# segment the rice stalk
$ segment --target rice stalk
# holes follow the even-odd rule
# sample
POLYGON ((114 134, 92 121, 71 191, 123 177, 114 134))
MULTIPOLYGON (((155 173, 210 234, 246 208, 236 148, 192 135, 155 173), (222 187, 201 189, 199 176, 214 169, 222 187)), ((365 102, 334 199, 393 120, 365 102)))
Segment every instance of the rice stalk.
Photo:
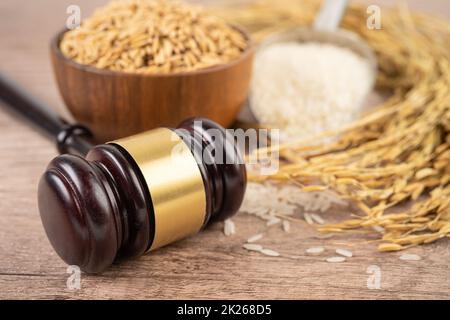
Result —
MULTIPOLYGON (((377 55, 379 67, 377 90, 387 90, 393 94, 386 101, 351 125, 338 131, 327 132, 314 139, 266 147, 271 151, 278 149, 282 160, 279 171, 269 176, 264 176, 249 172, 249 180, 257 182, 269 181, 297 186, 302 191, 326 189, 334 190, 342 199, 351 199, 364 214, 339 223, 318 227, 323 232, 346 232, 357 229, 384 230, 376 233, 382 242, 378 247, 379 251, 395 251, 421 244, 426 244, 450 236, 450 43, 450 23, 424 14, 412 14, 405 6, 394 10, 382 9, 382 30, 369 30, 366 26, 366 7, 351 5, 343 20, 343 27, 357 33, 367 41, 377 55), (323 137, 334 137, 328 142, 321 142, 323 137), (412 206, 408 209, 401 209, 412 200, 412 206), (391 209, 403 210, 394 214, 389 213, 391 209), (309 186, 313 178, 314 186, 309 186)), ((320 5, 318 1, 266 0, 242 7, 222 8, 216 12, 230 21, 246 26, 256 41, 261 41, 268 36, 292 27, 310 25, 320 5)), ((249 156, 261 156, 263 150, 259 149, 249 156)))

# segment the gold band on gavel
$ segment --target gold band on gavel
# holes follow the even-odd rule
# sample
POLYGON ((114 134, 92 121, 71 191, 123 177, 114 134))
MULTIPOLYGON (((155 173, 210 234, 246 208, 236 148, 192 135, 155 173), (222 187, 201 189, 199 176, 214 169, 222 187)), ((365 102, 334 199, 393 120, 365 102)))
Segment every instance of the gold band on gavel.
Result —
POLYGON ((134 159, 141 171, 147 185, 154 209, 155 225, 155 235, 150 251, 196 233, 200 230, 204 222, 206 211, 206 195, 202 175, 195 159, 188 147, 176 133, 169 129, 161 128, 112 142, 124 148, 134 159))

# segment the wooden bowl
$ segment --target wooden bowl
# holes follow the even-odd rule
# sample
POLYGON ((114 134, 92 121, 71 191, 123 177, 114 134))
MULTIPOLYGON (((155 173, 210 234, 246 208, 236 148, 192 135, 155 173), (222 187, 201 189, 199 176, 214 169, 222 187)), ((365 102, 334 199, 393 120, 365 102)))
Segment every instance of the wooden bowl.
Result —
POLYGON ((161 126, 174 127, 187 118, 198 116, 210 118, 225 127, 230 126, 236 118, 239 111, 247 98, 252 70, 253 46, 249 35, 241 29, 234 27, 244 35, 248 41, 249 45, 239 58, 228 63, 190 72, 166 74, 138 74, 112 71, 79 64, 63 55, 58 46, 65 31, 61 32, 51 41, 51 55, 54 71, 60 92, 68 108, 76 120, 91 129, 97 142, 104 142, 131 135, 161 126))

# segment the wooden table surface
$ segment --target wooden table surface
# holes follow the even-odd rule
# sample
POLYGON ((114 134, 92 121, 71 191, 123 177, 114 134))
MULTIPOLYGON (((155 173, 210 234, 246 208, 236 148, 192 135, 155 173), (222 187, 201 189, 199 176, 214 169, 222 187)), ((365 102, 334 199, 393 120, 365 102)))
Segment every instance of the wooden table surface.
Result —
MULTIPOLYGON (((222 225, 217 224, 201 234, 169 246, 149 255, 113 267, 100 276, 81 275, 81 289, 72 291, 67 288, 67 267, 57 256, 47 240, 39 218, 36 196, 38 180, 50 159, 57 155, 53 145, 24 122, 6 111, 5 106, 0 103, 0 299, 53 298, 147 299, 178 298, 263 299, 290 298, 297 299, 382 298, 399 298, 450 299, 450 238, 431 245, 409 250, 423 257, 421 261, 399 261, 400 253, 381 254, 376 252, 374 245, 360 244, 351 248, 355 256, 342 264, 331 264, 324 261, 327 256, 305 256, 304 249, 317 245, 324 245, 329 252, 349 241, 342 236, 324 241, 314 238, 314 230, 303 224, 294 224, 290 233, 283 233, 278 226, 270 228, 262 244, 286 254, 299 255, 299 259, 280 257, 269 257, 243 250, 241 246, 249 236, 266 229, 264 222, 240 212, 234 220, 237 226, 237 234, 227 238, 222 231, 222 225), (367 267, 377 265, 381 272, 381 289, 369 289, 367 267)), ((74 1, 48 0, 33 1, 19 0, 1 0, 0 5, 0 71, 15 79, 33 94, 63 114, 67 115, 55 85, 48 57, 48 43, 52 34, 64 24, 66 17, 66 7, 74 1)), ((413 5, 448 18, 450 14, 450 5, 445 1, 409 1, 413 5)), ((78 1, 84 15, 88 15, 96 5, 107 1, 78 1)), ((339 215, 328 212, 327 217, 339 215)))

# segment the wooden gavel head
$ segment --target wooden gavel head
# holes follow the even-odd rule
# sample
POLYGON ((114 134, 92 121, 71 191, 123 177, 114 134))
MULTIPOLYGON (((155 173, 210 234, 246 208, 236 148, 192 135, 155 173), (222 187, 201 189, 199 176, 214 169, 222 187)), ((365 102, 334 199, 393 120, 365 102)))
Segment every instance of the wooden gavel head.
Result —
POLYGON ((79 266, 85 272, 98 274, 118 259, 137 257, 147 252, 196 233, 213 221, 225 219, 236 213, 242 202, 246 185, 246 172, 242 156, 233 139, 228 138, 224 129, 210 120, 197 118, 185 121, 176 130, 162 128, 94 147, 85 158, 71 155, 60 155, 50 163, 39 184, 38 200, 41 218, 47 235, 56 252, 67 264, 79 266))

